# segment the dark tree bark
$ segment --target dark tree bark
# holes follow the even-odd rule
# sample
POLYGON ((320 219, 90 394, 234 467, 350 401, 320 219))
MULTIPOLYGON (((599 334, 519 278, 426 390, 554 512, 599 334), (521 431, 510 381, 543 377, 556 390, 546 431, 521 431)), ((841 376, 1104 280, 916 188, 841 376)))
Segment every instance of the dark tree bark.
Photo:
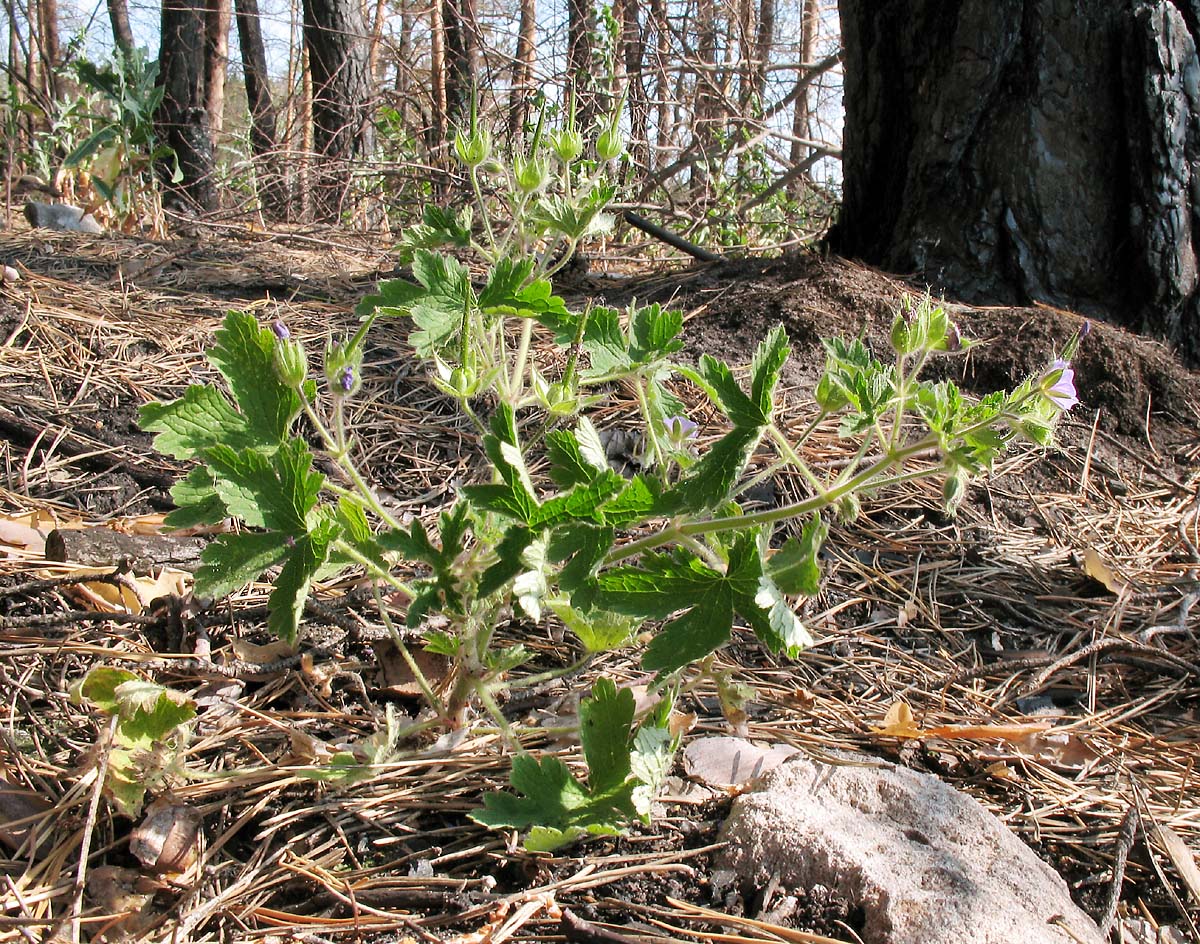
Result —
POLYGON ((598 113, 598 105, 596 93, 596 79, 592 66, 592 36, 595 26, 595 12, 592 0, 567 0, 568 18, 568 53, 567 58, 568 80, 575 97, 579 127, 584 130, 591 128, 598 113))
POLYGON ((1093 314, 1166 337, 1192 362, 1200 361, 1200 292, 1196 227, 1200 205, 1200 1, 1184 0, 840 0, 845 58, 844 207, 829 243, 838 251, 896 271, 921 271, 935 286, 969 299, 1024 302, 1036 300, 1093 314))
POLYGON ((107 8, 112 29, 115 45, 118 50, 127 54, 133 50, 134 42, 129 19, 127 0, 107 0, 107 8))
POLYGON ((445 61, 446 78, 445 83, 448 121, 450 126, 464 126, 468 120, 471 98, 477 87, 477 27, 474 0, 445 0, 443 10, 445 61))
POLYGON ((304 33, 312 82, 312 118, 314 146, 320 160, 315 190, 318 211, 324 218, 334 218, 344 210, 352 209, 348 202, 352 194, 351 163, 368 157, 373 147, 372 108, 373 104, 372 85, 368 71, 368 47, 360 3, 356 0, 303 0, 304 33))
POLYGON ((513 65, 512 90, 513 99, 510 103, 509 130, 510 139, 516 140, 529 120, 532 89, 533 68, 536 62, 536 0, 521 0, 516 55, 513 65))
POLYGON ((210 136, 215 143, 223 129, 226 72, 228 65, 228 39, 231 15, 230 0, 206 0, 205 27, 205 106, 208 116, 210 136))
POLYGON ((203 5, 186 0, 163 0, 161 19, 160 81, 164 88, 164 97, 156 118, 160 136, 174 151, 184 178, 176 189, 202 210, 210 210, 216 207, 216 193, 212 178, 214 159, 205 103, 204 77, 205 10, 203 5))
POLYGON ((256 165, 260 200, 266 210, 272 214, 285 214, 287 207, 282 178, 277 169, 277 117, 271 94, 257 0, 236 0, 236 19, 250 119, 250 142, 256 165))

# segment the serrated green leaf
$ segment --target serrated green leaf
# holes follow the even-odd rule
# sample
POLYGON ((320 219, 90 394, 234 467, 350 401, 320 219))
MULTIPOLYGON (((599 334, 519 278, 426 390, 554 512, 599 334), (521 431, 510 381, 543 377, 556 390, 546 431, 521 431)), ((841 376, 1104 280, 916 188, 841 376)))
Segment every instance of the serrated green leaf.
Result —
POLYGON ((779 380, 781 370, 790 352, 787 336, 783 326, 777 324, 757 347, 751 369, 751 398, 766 419, 771 419, 774 409, 774 392, 779 380))
POLYGON ((154 448, 161 453, 180 459, 193 459, 213 445, 223 443, 237 449, 248 448, 259 444, 251 434, 245 417, 236 411, 225 396, 213 386, 192 385, 186 389, 182 397, 169 403, 154 402, 145 404, 139 410, 139 425, 145 431, 158 433, 154 439, 154 448))
POLYGON ((197 595, 214 598, 222 598, 251 582, 267 569, 281 562, 289 554, 288 536, 279 532, 244 532, 220 535, 205 547, 201 555, 202 564, 195 573, 197 595))
POLYGON ((496 547, 498 559, 480 576, 477 593, 480 598, 486 598, 499 591, 511 580, 515 579, 524 567, 522 556, 534 539, 533 533, 525 527, 511 527, 496 547))
POLYGON ((187 695, 139 678, 124 682, 116 687, 115 694, 121 719, 117 731, 118 736, 127 746, 148 749, 164 739, 179 727, 195 717, 196 705, 187 695))
POLYGON ((417 329, 410 336, 410 343, 421 356, 430 357, 450 345, 458 334, 465 308, 475 308, 476 300, 467 268, 452 257, 419 249, 414 255, 413 264, 414 277, 427 289, 424 295, 410 303, 409 312, 417 329))
POLYGON ((287 560, 275 581, 275 585, 268 602, 269 613, 268 629, 279 638, 292 645, 297 639, 301 619, 313 579, 327 560, 336 529, 334 525, 327 523, 312 532, 296 538, 287 560))
POLYGON ((619 314, 616 310, 604 307, 596 307, 591 310, 582 341, 582 347, 589 354, 590 366, 583 374, 586 378, 624 373, 633 367, 628 352, 629 342, 622 329, 619 314))
POLYGON ((603 506, 604 521, 615 527, 619 527, 643 520, 655 510, 659 498, 651 490, 645 479, 640 475, 636 475, 625 484, 622 491, 614 498, 603 506))
POLYGON ((821 579, 819 555, 830 528, 817 514, 804 523, 800 537, 790 537, 778 551, 769 558, 767 572, 776 585, 785 593, 813 596, 819 592, 821 579))
POLYGON ((550 464, 549 476, 558 487, 566 488, 591 481, 609 468, 605 452, 597 431, 586 417, 581 417, 577 431, 563 430, 554 430, 547 434, 547 453, 550 464))
POLYGON ((574 634, 589 653, 600 653, 618 649, 626 643, 640 623, 638 619, 620 615, 606 610, 594 609, 584 612, 563 601, 554 601, 549 604, 551 609, 569 631, 574 634))
POLYGON ((682 348, 683 344, 678 338, 683 326, 682 312, 675 310, 664 310, 658 303, 630 310, 630 336, 629 355, 634 364, 643 365, 668 357, 682 348))
POLYGON ((706 594, 725 582, 725 576, 709 567, 693 555, 681 550, 671 554, 649 553, 644 555, 638 565, 612 568, 598 575, 596 606, 626 615, 655 619, 662 619, 677 611, 693 606, 706 594))
POLYGON ((301 411, 302 405, 297 392, 279 381, 274 368, 274 350, 277 340, 269 329, 260 327, 252 314, 230 311, 216 336, 217 344, 207 355, 208 359, 224 376, 239 410, 245 419, 248 433, 265 448, 280 443, 287 437, 294 421, 301 411))
POLYGON ((552 533, 548 551, 551 560, 556 562, 569 561, 559 574, 559 586, 566 592, 574 592, 593 576, 599 565, 612 546, 614 535, 613 527, 597 527, 584 523, 572 523, 556 529, 552 533))
POLYGON ((513 594, 524 613, 536 624, 541 618, 541 601, 548 591, 546 542, 543 538, 530 541, 521 553, 520 560, 522 571, 513 581, 513 594))
POLYGON ((728 499, 754 453, 762 436, 763 428, 759 426, 736 427, 715 443, 689 471, 688 476, 662 498, 669 508, 685 508, 694 514, 717 508, 728 499))
POLYGON ((490 793, 483 796, 484 808, 469 813, 472 819, 487 827, 524 829, 536 825, 567 825, 571 821, 573 812, 587 805, 590 799, 587 792, 562 761, 552 756, 543 757, 540 762, 528 754, 520 754, 513 758, 510 780, 512 787, 524 796, 507 793, 490 793))
POLYGON ((377 293, 365 296, 355 309, 355 313, 361 317, 366 317, 378 310, 381 314, 391 316, 407 316, 411 305, 426 294, 426 287, 400 279, 380 282, 377 293))
POLYGON ((746 395, 734 377, 728 365, 706 354, 701 357, 699 374, 705 382, 705 387, 717 404, 736 428, 754 428, 763 426, 769 421, 768 417, 756 402, 746 395))
POLYGON ((551 528, 572 520, 604 521, 601 507, 625 488, 625 480, 618 474, 610 469, 606 470, 589 483, 578 485, 565 494, 548 499, 535 509, 528 520, 529 526, 536 530, 551 528))
POLYGON ((630 759, 631 773, 639 782, 632 795, 633 802, 639 814, 645 819, 649 817, 654 800, 670 772, 678 742, 666 725, 667 719, 663 717, 662 724, 654 723, 649 719, 640 726, 634 738, 630 759))
POLYGON ((71 695, 73 703, 80 704, 85 699, 107 714, 119 714, 119 705, 115 689, 122 684, 137 680, 138 676, 128 670, 102 665, 91 669, 83 679, 72 687, 71 695))
POLYGON ((630 744, 635 705, 633 694, 629 689, 618 689, 611 679, 599 677, 594 684, 590 698, 584 699, 580 706, 580 735, 589 772, 588 785, 590 792, 594 795, 611 793, 626 783, 630 775, 630 744))
MULTIPOLYGON (((762 576, 753 602, 765 613, 765 622, 755 619, 750 620, 760 640, 765 643, 772 652, 784 652, 790 658, 795 658, 799 652, 813 644, 813 638, 777 585, 768 576, 762 576)), ((739 607, 739 612, 746 614, 743 607, 739 607)))
POLYGON ((284 443, 272 456, 251 449, 238 452, 221 443, 206 450, 205 458, 216 475, 215 490, 231 513, 250 525, 295 535, 306 533, 308 513, 316 506, 318 494, 324 483, 324 476, 311 470, 312 458, 306 443, 297 438, 284 443))
POLYGON ((685 613, 666 624, 649 644, 642 660, 643 669, 661 674, 668 674, 709 655, 729 640, 732 631, 733 615, 733 593, 729 584, 722 580, 711 585, 695 599, 695 605, 685 613))
POLYGON ((216 491, 213 476, 206 466, 194 466, 185 477, 175 484, 170 491, 172 499, 178 507, 166 516, 163 524, 169 528, 185 528, 219 523, 229 516, 228 511, 216 491))

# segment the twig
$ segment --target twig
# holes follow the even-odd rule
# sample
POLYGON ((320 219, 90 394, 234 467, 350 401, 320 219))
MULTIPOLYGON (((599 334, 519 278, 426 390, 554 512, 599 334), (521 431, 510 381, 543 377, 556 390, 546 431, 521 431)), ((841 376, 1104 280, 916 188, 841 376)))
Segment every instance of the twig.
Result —
POLYGON ((96 769, 96 778, 82 832, 77 872, 74 885, 71 918, 71 944, 80 944, 83 901, 86 885, 87 866, 101 798, 109 765, 113 739, 120 717, 114 714, 110 720, 107 737, 100 752, 100 761, 96 769))
POLYGON ((1141 826, 1141 820, 1136 803, 1131 803, 1122 820, 1116 841, 1112 871, 1108 894, 1100 925, 1101 936, 1108 938, 1114 922, 1123 884, 1129 853, 1141 826))

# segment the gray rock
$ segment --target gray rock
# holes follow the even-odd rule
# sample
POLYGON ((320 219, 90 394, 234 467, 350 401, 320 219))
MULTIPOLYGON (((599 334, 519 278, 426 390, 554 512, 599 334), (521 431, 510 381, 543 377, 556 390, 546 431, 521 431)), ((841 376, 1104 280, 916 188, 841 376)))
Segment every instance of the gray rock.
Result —
POLYGON ((80 208, 66 204, 47 204, 34 201, 25 203, 24 213, 31 226, 61 231, 69 231, 96 234, 104 234, 104 229, 91 214, 80 208))
POLYGON ((1064 880, 978 802, 932 776, 884 764, 876 767, 827 764, 797 757, 768 773, 755 790, 736 799, 721 836, 729 845, 716 865, 761 885, 778 875, 780 892, 788 894, 822 884, 863 908, 866 924, 861 937, 868 944, 1104 944, 1094 921, 1073 903, 1064 880), (1056 915, 1072 932, 1050 923, 1056 915))

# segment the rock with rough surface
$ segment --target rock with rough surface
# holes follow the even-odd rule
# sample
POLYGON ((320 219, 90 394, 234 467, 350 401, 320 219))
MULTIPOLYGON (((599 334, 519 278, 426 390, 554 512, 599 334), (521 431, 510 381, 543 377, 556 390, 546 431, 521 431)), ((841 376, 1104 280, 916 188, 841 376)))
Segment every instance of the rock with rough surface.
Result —
POLYGON ((104 229, 91 214, 78 207, 65 204, 48 204, 31 201, 25 204, 24 213, 31 226, 61 231, 81 232, 91 234, 102 234, 104 229))
POLYGON ((766 775, 756 790, 737 798, 720 837, 729 844, 719 865, 761 885, 778 874, 781 890, 804 890, 822 884, 862 907, 865 918, 862 940, 868 944, 1101 944, 1104 940, 1094 922, 1072 902, 1064 880, 975 800, 932 776, 889 765, 871 766, 833 765, 796 757, 766 775), (1051 923, 1056 916, 1070 931, 1051 923))

